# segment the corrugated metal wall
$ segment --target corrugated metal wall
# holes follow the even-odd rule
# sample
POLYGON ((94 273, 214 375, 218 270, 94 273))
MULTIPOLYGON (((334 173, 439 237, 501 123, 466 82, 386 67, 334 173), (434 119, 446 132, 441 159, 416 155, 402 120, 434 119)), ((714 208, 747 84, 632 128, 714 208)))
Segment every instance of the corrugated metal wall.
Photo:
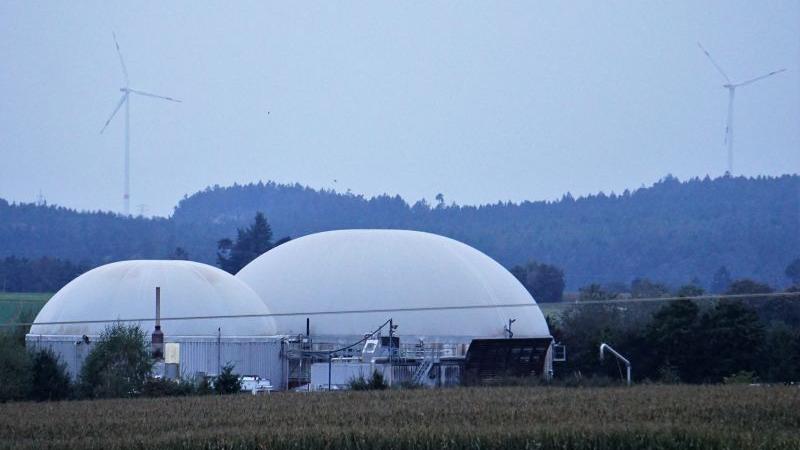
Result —
MULTIPOLYGON (((224 337, 220 339, 213 337, 165 337, 165 342, 179 344, 180 360, 180 372, 182 377, 191 377, 201 373, 212 375, 218 374, 220 367, 230 363, 234 364, 236 373, 243 375, 255 375, 269 379, 277 389, 285 389, 285 365, 282 359, 282 339, 278 337, 224 337)), ((73 379, 77 378, 86 357, 94 345, 96 337, 90 337, 88 345, 80 336, 50 336, 28 335, 25 340, 29 348, 49 348, 59 355, 62 362, 66 364, 68 372, 73 379)))
POLYGON ((54 336, 26 335, 26 344, 29 349, 42 348, 50 348, 55 354, 59 355, 60 361, 66 364, 67 370, 73 381, 80 372, 84 361, 94 344, 91 337, 88 344, 83 340, 81 336, 54 336))
POLYGON ((235 365, 235 372, 242 375, 255 375, 269 379, 276 388, 281 389, 285 388, 284 383, 285 378, 281 356, 281 340, 272 338, 222 338, 219 342, 215 339, 201 338, 182 338, 171 341, 179 343, 180 347, 180 370, 182 377, 192 377, 199 373, 204 373, 208 375, 217 375, 223 365, 231 364, 235 365))

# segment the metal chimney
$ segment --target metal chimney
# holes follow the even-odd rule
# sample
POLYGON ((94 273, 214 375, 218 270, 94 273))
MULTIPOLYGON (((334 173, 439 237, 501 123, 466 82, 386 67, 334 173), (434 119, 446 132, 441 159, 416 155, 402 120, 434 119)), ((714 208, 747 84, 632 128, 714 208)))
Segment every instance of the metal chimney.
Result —
POLYGON ((156 299, 155 329, 151 337, 151 349, 153 358, 157 360, 163 360, 164 354, 164 336, 161 330, 160 321, 161 312, 160 314, 160 287, 155 287, 156 299))

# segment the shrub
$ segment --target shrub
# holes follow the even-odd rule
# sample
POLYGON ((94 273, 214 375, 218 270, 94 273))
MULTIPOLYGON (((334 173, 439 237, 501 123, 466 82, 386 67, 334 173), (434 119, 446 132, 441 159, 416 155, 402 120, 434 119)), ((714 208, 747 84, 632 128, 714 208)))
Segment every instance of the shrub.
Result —
POLYGON ((364 390, 384 390, 388 388, 388 385, 382 373, 376 370, 375 369, 369 379, 366 379, 362 376, 356 377, 350 380, 348 384, 350 389, 359 391, 364 390))
POLYGON ((197 390, 193 382, 180 380, 172 380, 161 378, 149 378, 142 387, 141 391, 141 395, 145 397, 183 396, 186 396, 195 394, 197 390))
POLYGON ((362 375, 357 377, 352 378, 348 383, 350 390, 358 391, 362 391, 369 390, 369 384, 367 380, 362 375))
POLYGON ((0 402, 25 399, 29 394, 30 388, 31 369, 29 356, 24 346, 14 336, 7 334, 0 334, 0 402))
POLYGON ((234 368, 234 364, 228 364, 223 367, 222 372, 216 379, 214 383, 214 391, 220 395, 237 393, 241 391, 241 382, 239 376, 233 372, 234 368))
POLYGON ((209 395, 214 393, 214 388, 209 378, 204 376, 196 384, 196 395, 209 395))
POLYGON ((66 399, 70 395, 71 389, 70 377, 67 372, 66 366, 52 350, 48 348, 33 351, 30 356, 31 360, 31 372, 32 378, 30 388, 30 398, 37 401, 60 400, 66 399))
POLYGON ((739 371, 739 372, 723 378, 723 384, 751 384, 757 382, 758 378, 756 377, 754 372, 750 371, 739 371))
POLYGON ((97 343, 86 358, 80 377, 82 394, 91 398, 105 397, 126 397, 133 396, 140 392, 142 387, 149 376, 153 365, 144 331, 138 326, 127 326, 119 322, 106 328, 101 335, 97 343))

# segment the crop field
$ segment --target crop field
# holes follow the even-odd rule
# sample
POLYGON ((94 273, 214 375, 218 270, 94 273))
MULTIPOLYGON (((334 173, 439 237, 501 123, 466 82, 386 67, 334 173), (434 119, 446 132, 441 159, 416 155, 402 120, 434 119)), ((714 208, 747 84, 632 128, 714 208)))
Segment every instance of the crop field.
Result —
POLYGON ((252 449, 687 449, 800 449, 800 388, 788 386, 652 386, 590 388, 512 387, 317 393, 279 393, 255 397, 249 395, 9 404, 0 405, 0 448, 41 449, 126 449, 252 449))
POLYGON ((0 323, 5 323, 17 320, 18 317, 24 317, 28 316, 31 320, 52 296, 52 293, 12 293, 0 292, 0 323))

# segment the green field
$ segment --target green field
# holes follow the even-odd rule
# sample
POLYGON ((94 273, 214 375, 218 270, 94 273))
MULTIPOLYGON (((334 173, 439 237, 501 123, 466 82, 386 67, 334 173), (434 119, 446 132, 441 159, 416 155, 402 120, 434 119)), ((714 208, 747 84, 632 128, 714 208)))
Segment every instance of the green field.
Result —
POLYGON ((52 297, 53 293, 12 293, 0 292, 0 323, 6 323, 18 320, 21 317, 29 319, 33 318, 47 301, 52 297))
POLYGON ((0 447, 30 449, 124 449, 251 449, 578 449, 800 449, 800 388, 793 386, 651 386, 590 388, 512 387, 317 393, 278 393, 256 397, 250 395, 8 404, 0 405, 0 447))

